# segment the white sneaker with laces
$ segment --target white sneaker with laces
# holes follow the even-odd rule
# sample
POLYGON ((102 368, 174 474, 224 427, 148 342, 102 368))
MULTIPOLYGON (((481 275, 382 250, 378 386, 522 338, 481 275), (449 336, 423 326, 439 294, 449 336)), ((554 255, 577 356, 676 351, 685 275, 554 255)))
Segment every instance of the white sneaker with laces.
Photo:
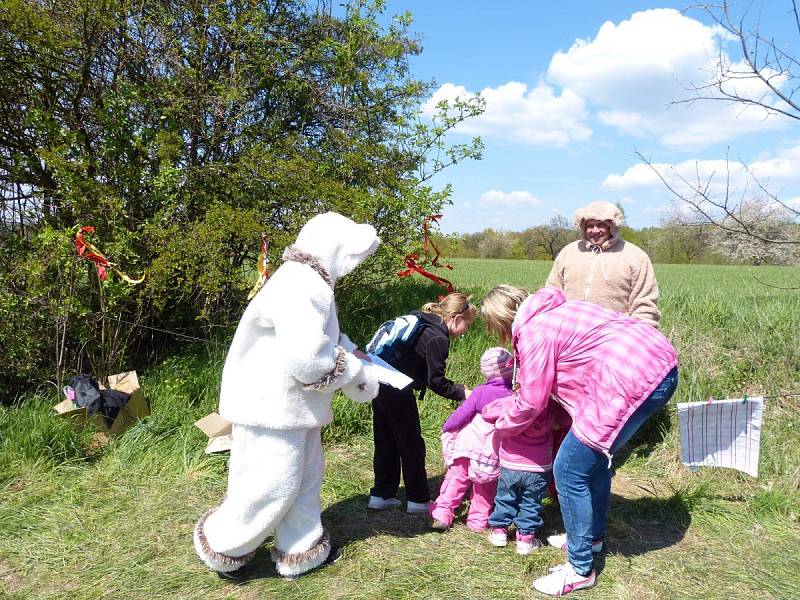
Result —
POLYGON ((396 498, 383 498, 374 496, 370 496, 370 498, 367 507, 369 509, 379 511, 401 506, 401 501, 396 498))
POLYGON ((543 577, 536 579, 533 583, 533 588, 541 593, 553 596, 560 597, 575 591, 593 587, 596 583, 596 574, 593 569, 588 576, 578 575, 570 563, 566 563, 557 567, 551 568, 549 574, 543 577))
POLYGON ((418 503, 419 502, 408 501, 406 511, 409 514, 415 514, 428 513, 430 502, 418 503))
MULTIPOLYGON (((562 534, 557 534, 548 536, 547 541, 549 545, 565 551, 567 550, 567 537, 566 532, 562 534)), ((602 540, 592 540, 592 544, 591 549, 593 554, 600 554, 603 550, 604 541, 602 540)))

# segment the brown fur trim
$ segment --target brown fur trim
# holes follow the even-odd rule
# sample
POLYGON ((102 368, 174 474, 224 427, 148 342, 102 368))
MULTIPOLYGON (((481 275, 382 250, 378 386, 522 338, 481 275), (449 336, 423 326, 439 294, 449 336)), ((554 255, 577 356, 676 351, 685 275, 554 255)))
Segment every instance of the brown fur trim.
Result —
POLYGON ((205 512, 201 517, 196 526, 196 530, 202 551, 212 560, 216 562, 238 568, 245 565, 253 559, 255 555, 255 550, 249 553, 239 557, 233 557, 216 552, 210 547, 204 531, 204 526, 207 518, 217 510, 215 507, 205 512))
POLYGON ((312 391, 317 390, 330 385, 336 381, 344 372, 346 365, 346 351, 342 348, 338 346, 336 347, 338 354, 334 368, 317 381, 303 386, 303 390, 312 391))
POLYGON ((297 262, 308 265, 324 280, 329 287, 334 287, 331 277, 327 270, 320 262, 317 258, 306 252, 305 252, 294 246, 289 246, 285 248, 283 255, 283 260, 297 262))
POLYGON ((294 569, 318 558, 323 552, 330 551, 331 544, 327 532, 324 531, 319 541, 308 550, 304 552, 288 554, 281 551, 274 547, 270 550, 273 561, 294 569))

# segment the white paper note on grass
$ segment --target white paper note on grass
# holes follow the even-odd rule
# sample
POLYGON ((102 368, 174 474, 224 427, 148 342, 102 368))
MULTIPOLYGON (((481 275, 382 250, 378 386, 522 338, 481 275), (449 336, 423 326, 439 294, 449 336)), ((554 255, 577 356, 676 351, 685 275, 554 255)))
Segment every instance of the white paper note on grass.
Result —
POLYGON ((706 402, 677 403, 681 440, 681 462, 693 469, 703 466, 734 468, 757 478, 758 468, 763 406, 763 396, 754 398, 730 399, 706 402))
POLYGON ((403 373, 399 371, 382 359, 372 353, 368 355, 372 362, 362 359, 364 369, 380 382, 390 385, 398 389, 403 389, 411 383, 412 379, 403 373))

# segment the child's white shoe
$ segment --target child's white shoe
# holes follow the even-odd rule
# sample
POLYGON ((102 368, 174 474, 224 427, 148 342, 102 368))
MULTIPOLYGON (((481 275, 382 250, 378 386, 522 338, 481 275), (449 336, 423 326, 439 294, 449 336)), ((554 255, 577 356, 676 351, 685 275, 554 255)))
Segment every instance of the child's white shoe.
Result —
POLYGON ((596 584, 596 574, 593 569, 587 576, 577 574, 570 563, 569 563, 550 569, 550 574, 537 579, 533 583, 533 588, 541 593, 559 597, 577 590, 591 588, 596 584))
POLYGON ((379 511, 401 506, 401 501, 396 498, 383 498, 374 496, 370 496, 370 498, 367 507, 369 509, 379 511))
MULTIPOLYGON (((549 545, 565 551, 567 550, 567 537, 566 532, 562 534, 559 534, 548 536, 547 541, 549 545)), ((598 554, 602 552, 604 541, 600 539, 598 540, 592 540, 591 550, 593 554, 598 554)))
POLYGON ((431 502, 417 503, 419 502, 408 501, 406 511, 409 514, 417 514, 428 513, 430 506, 431 502))
POLYGON ((488 535, 488 539, 495 547, 505 547, 508 542, 508 531, 504 528, 493 528, 489 536, 488 535))

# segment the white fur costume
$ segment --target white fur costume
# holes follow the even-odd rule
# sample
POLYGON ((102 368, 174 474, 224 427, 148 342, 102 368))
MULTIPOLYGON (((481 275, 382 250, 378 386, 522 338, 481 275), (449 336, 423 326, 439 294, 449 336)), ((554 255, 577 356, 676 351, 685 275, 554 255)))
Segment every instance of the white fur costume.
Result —
POLYGON ((331 547, 320 521, 320 492, 324 467, 320 428, 332 421, 331 399, 336 388, 357 402, 371 401, 377 394, 378 382, 366 376, 359 359, 352 354, 356 346, 340 333, 333 293, 334 283, 376 250, 379 241, 371 225, 358 224, 334 212, 313 217, 302 229, 295 244, 284 251, 285 261, 246 308, 231 345, 223 372, 220 396, 220 414, 233 423, 233 445, 231 450, 227 495, 222 505, 203 514, 195 529, 194 542, 198 554, 211 569, 223 572, 237 569, 251 560, 257 547, 274 531, 276 541, 271 554, 281 575, 298 575, 324 563, 331 547))

